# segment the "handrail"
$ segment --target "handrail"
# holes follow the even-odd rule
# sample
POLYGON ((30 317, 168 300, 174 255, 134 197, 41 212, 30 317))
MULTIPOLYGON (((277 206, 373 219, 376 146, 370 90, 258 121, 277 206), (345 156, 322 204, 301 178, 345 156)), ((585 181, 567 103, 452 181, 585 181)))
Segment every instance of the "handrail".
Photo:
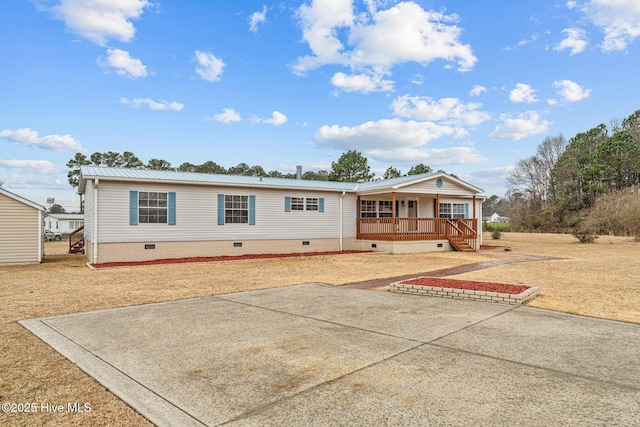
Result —
MULTIPOLYGON (((463 235, 463 234, 462 230, 459 229, 456 224, 454 224, 451 220, 447 219, 446 221, 448 226, 454 230, 457 231, 459 236, 463 235)), ((447 233, 451 235, 454 233, 447 233)))
POLYGON ((74 247, 80 243, 80 247, 81 246, 84 238, 84 225, 83 225, 78 228, 70 233, 69 234, 69 253, 73 253, 74 247), (79 238, 76 237, 79 235, 79 238))
POLYGON ((476 247, 477 231, 475 230, 471 227, 464 221, 459 221, 459 224, 462 224, 462 228, 470 231, 470 233, 466 233, 462 232, 464 241, 475 249, 476 249, 476 247))

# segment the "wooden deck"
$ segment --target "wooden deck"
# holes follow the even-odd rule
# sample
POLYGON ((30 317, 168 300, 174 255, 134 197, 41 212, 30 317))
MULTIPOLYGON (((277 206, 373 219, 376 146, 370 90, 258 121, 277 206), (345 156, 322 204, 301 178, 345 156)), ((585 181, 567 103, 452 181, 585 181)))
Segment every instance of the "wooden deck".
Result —
POLYGON ((468 218, 455 220, 440 218, 360 218, 357 224, 357 240, 403 241, 436 240, 448 240, 453 244, 462 241, 473 249, 477 249, 477 220, 468 218))

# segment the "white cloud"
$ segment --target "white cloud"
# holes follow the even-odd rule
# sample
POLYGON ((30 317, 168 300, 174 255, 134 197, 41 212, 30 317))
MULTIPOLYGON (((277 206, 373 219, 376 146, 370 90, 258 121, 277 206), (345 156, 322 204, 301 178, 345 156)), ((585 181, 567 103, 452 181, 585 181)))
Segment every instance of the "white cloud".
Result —
POLYGON ((483 182, 494 182, 499 179, 505 179, 510 172, 516 168, 513 166, 506 166, 502 167, 489 168, 478 170, 471 172, 472 176, 483 182))
POLYGON ((469 94, 471 96, 478 96, 487 91, 486 87, 479 85, 474 85, 469 94))
POLYGON ((53 134, 40 137, 38 132, 28 128, 22 128, 15 130, 6 129, 0 132, 0 137, 19 144, 27 146, 36 146, 44 149, 56 151, 69 151, 87 154, 89 152, 82 146, 81 142, 75 139, 70 135, 61 135, 53 134))
POLYGON ((197 74, 203 79, 212 82, 220 81, 220 77, 226 64, 222 60, 207 52, 196 50, 195 54, 197 63, 196 70, 197 74))
POLYGON ((458 21, 457 15, 445 15, 441 12, 427 11, 417 4, 412 2, 403 2, 387 10, 378 12, 373 16, 371 25, 357 25, 352 29, 350 37, 357 47, 350 55, 357 63, 386 66, 406 62, 416 62, 427 64, 437 59, 441 59, 458 63, 458 71, 468 71, 473 68, 477 60, 469 45, 460 44, 461 28, 451 24, 458 21))
POLYGON ((515 118, 507 114, 501 116, 502 123, 496 127, 494 131, 488 136, 492 139, 511 139, 516 141, 531 136, 548 133, 550 122, 545 120, 541 120, 538 112, 534 111, 528 111, 525 113, 521 113, 515 118))
POLYGON ((222 113, 214 115, 212 119, 210 118, 205 119, 206 121, 210 121, 214 120, 218 122, 225 123, 237 122, 241 121, 240 115, 232 108, 223 108, 222 113))
POLYGON ((315 142, 322 147, 343 150, 350 150, 355 149, 362 152, 373 160, 399 166, 404 165, 413 165, 422 162, 432 165, 459 164, 480 162, 486 160, 470 146, 459 146, 444 148, 428 148, 425 144, 437 139, 447 137, 456 139, 463 138, 468 135, 464 129, 436 124, 432 122, 410 120, 406 122, 398 118, 367 122, 353 127, 346 126, 326 125, 321 127, 315 134, 315 142))
POLYGON ((45 6, 39 5, 42 9, 53 13, 54 17, 64 22, 67 30, 102 46, 106 45, 108 39, 116 39, 122 42, 128 42, 132 40, 135 34, 135 28, 132 21, 141 17, 145 8, 150 7, 151 3, 147 0, 119 0, 115 1, 105 0, 60 0, 58 4, 53 6, 45 6))
POLYGON ((411 79, 411 83, 412 83, 416 85, 422 85, 424 82, 424 76, 421 74, 417 74, 411 79))
POLYGON ((394 82, 389 80, 384 80, 383 75, 373 75, 361 74, 348 76, 342 72, 338 72, 332 77, 331 82, 334 86, 347 92, 360 92, 364 93, 375 92, 385 92, 393 90, 393 86, 394 82))
POLYGON ((395 115, 404 117, 430 121, 440 121, 445 124, 464 125, 474 126, 486 121, 491 118, 489 114, 479 110, 483 105, 479 103, 464 103, 456 98, 443 98, 437 101, 429 97, 425 97, 404 95, 396 98, 392 104, 395 115))
POLYGON ((303 30, 303 39, 309 46, 314 55, 298 58, 293 70, 300 74, 324 64, 346 64, 349 60, 341 53, 344 47, 337 34, 337 28, 353 26, 354 20, 352 0, 313 0, 311 5, 304 4, 300 6, 296 13, 303 30))
POLYGON ((117 74, 126 77, 133 79, 147 76, 147 72, 146 67, 139 59, 133 58, 130 56, 129 52, 119 49, 107 49, 107 57, 104 61, 99 59, 98 64, 101 66, 115 68, 117 74))
POLYGON ((583 29, 577 28, 569 28, 562 31, 567 37, 564 39, 554 47, 555 52, 556 51, 570 50, 570 54, 573 55, 583 52, 588 44, 586 37, 586 33, 583 29))
POLYGON ((134 108, 139 108, 144 105, 147 105, 149 109, 155 111, 159 110, 178 111, 182 110, 184 108, 184 104, 174 101, 170 102, 162 100, 160 101, 155 101, 150 98, 135 98, 131 100, 127 98, 121 98, 119 103, 126 105, 130 105, 134 108))
POLYGON ((571 1, 567 1, 566 6, 570 10, 575 8, 577 5, 577 1, 573 0, 569 0, 571 1))
POLYGON ((533 43, 538 40, 539 36, 537 33, 535 33, 528 39, 524 39, 519 41, 517 45, 520 46, 524 46, 528 44, 533 43))
POLYGON ((468 135, 464 129, 440 125, 430 122, 421 122, 412 120, 406 121, 397 118, 366 122, 355 127, 332 125, 323 125, 315 134, 315 141, 321 146, 347 150, 356 149, 368 152, 372 150, 393 150, 404 147, 416 147, 421 146, 432 140, 446 136, 454 138, 462 138, 468 135))
POLYGON ((262 11, 263 12, 255 12, 250 16, 249 21, 249 27, 250 31, 255 32, 257 32, 258 23, 259 24, 266 22, 266 17, 267 9, 266 5, 264 5, 262 11))
POLYGON ((287 116, 282 113, 278 111, 274 111, 272 114, 272 117, 267 119, 255 117, 251 120, 255 123, 262 123, 271 124, 275 126, 279 126, 282 125, 287 122, 287 116))
POLYGON ((510 92, 509 97, 512 102, 517 103, 534 103, 538 101, 535 96, 535 90, 530 86, 526 84, 518 83, 514 89, 510 92))
MULTIPOLYGON (((498 167, 476 170, 471 172, 467 177, 463 178, 485 189, 486 194, 497 194, 506 192, 507 182, 507 178, 509 174, 515 167, 513 166, 505 166, 503 167, 498 167)), ((485 211, 484 216, 489 215, 485 211)))
MULTIPOLYGON (((318 67, 329 64, 336 64, 350 67, 354 75, 363 76, 373 76, 390 75, 393 66, 400 63, 415 62, 426 65, 437 59, 457 63, 459 71, 470 71, 477 61, 470 46, 460 42, 462 30, 454 24, 458 22, 457 15, 425 10, 413 1, 401 2, 386 10, 377 10, 377 6, 384 6, 386 2, 366 1, 367 11, 356 11, 352 0, 313 0, 311 5, 303 4, 296 13, 303 31, 303 38, 313 53, 297 59, 293 65, 293 71, 297 74, 303 74, 318 67)), ((344 83, 344 79, 338 79, 334 81, 344 83)), ((342 86, 352 88, 352 84, 342 86)))
POLYGON ((393 150, 370 150, 366 151, 367 155, 375 160, 389 164, 402 165, 409 166, 418 163, 424 163, 433 166, 438 166, 456 164, 468 164, 486 161, 486 159, 471 147, 431 148, 421 148, 405 147, 393 150))
POLYGON ((605 36, 601 46, 604 51, 624 50, 631 43, 640 35, 640 3, 636 0, 590 0, 581 8, 585 15, 593 24, 603 29, 605 36))
POLYGON ((55 167, 52 162, 44 160, 4 160, 0 159, 0 167, 18 169, 22 171, 36 173, 46 175, 54 175, 58 173, 55 167))
POLYGON ((553 87, 557 89, 557 93, 564 98, 565 101, 570 102, 576 102, 585 99, 589 97, 592 91, 591 89, 586 89, 574 82, 570 80, 563 80, 559 81, 554 81, 553 87))

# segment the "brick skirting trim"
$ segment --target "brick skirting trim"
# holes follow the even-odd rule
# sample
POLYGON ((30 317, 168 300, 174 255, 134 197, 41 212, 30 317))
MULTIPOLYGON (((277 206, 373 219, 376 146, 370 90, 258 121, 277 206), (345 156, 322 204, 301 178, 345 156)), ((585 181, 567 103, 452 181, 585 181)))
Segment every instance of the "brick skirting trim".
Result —
POLYGON ((540 288, 537 286, 533 286, 519 294, 510 294, 494 292, 481 291, 451 288, 436 287, 419 285, 407 284, 400 282, 395 282, 390 285, 390 291, 393 292, 418 295, 481 301, 486 302, 503 303, 515 305, 520 305, 533 299, 540 294, 540 288))

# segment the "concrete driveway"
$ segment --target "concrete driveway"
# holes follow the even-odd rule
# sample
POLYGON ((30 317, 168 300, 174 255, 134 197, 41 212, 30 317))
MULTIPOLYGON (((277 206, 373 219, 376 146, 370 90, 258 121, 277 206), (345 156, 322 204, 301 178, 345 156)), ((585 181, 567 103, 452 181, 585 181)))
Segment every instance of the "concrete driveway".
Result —
POLYGON ((640 325, 594 319, 529 308, 334 287, 318 284, 295 286, 29 320, 19 322, 81 368, 154 423, 163 426, 398 426, 429 425, 623 426, 640 425, 640 325))

